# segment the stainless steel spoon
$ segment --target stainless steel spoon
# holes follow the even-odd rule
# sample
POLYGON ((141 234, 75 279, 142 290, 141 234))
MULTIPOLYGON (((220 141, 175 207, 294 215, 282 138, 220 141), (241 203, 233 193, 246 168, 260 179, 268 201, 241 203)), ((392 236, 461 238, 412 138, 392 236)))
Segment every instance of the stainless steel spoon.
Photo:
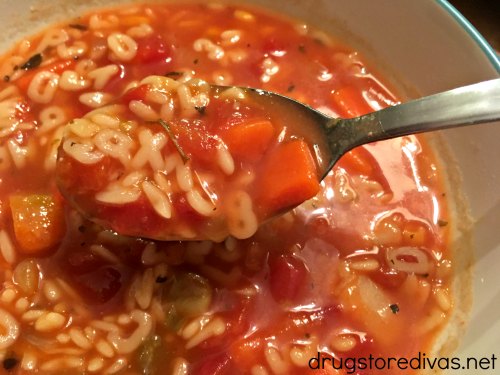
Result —
POLYGON ((325 143, 318 146, 317 158, 321 169, 319 174, 324 177, 343 154, 357 146, 372 142, 411 134, 496 121, 500 119, 500 78, 458 88, 415 100, 351 119, 332 118, 302 103, 281 95, 258 89, 244 88, 245 92, 254 99, 265 104, 267 109, 275 105, 284 106, 296 116, 298 121, 312 123, 320 132, 325 143))

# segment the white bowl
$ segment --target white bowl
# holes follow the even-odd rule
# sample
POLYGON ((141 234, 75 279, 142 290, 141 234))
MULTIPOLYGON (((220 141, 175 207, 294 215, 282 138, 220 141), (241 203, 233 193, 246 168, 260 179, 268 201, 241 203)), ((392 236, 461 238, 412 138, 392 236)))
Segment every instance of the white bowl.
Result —
MULTIPOLYGON (((444 0, 376 0, 315 0, 313 7, 308 0, 245 0, 246 3, 253 3, 297 17, 345 38, 384 71, 389 72, 393 82, 409 93, 426 95, 467 84, 499 77, 500 63, 495 53, 473 27, 450 5, 444 0)), ((498 314, 500 306, 500 275, 497 270, 500 265, 500 236, 498 226, 500 222, 500 148, 497 140, 500 136, 500 123, 446 131, 443 135, 451 149, 463 176, 463 190, 468 199, 474 222, 476 258, 474 273, 474 302, 469 326, 456 355, 462 358, 471 357, 491 357, 493 350, 500 348, 500 320, 498 314)), ((13 38, 32 33, 49 22, 76 14, 84 9, 101 4, 112 4, 125 1, 94 1, 83 2, 60 0, 48 2, 28 0, 2 0, 0 4, 0 20, 4 37, 0 44, 0 48, 5 48, 13 38)), ((469 370, 453 371, 454 374, 471 374, 469 370)))

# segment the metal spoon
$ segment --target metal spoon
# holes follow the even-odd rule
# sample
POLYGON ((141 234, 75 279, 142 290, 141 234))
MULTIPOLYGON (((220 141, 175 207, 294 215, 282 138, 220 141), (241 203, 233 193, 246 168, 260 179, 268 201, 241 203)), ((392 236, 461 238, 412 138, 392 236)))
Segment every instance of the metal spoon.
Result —
POLYGON ((500 120, 500 78, 458 88, 415 100, 351 119, 332 118, 304 104, 287 97, 260 89, 244 88, 243 90, 255 100, 265 104, 267 108, 272 109, 274 105, 287 107, 287 111, 298 117, 297 121, 312 123, 320 133, 325 144, 317 145, 317 154, 320 167, 319 175, 324 178, 329 171, 342 155, 357 146, 376 141, 417 133, 470 125, 500 120))

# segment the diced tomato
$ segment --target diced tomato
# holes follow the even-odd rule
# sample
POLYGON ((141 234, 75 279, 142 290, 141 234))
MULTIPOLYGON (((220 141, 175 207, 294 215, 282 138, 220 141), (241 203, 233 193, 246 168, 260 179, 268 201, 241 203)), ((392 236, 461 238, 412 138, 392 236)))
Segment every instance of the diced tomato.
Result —
POLYGON ((149 91, 149 86, 145 84, 144 84, 137 87, 131 89, 126 92, 122 95, 121 100, 123 103, 129 105, 130 101, 137 100, 144 100, 148 91, 149 91))
POLYGON ((253 337, 256 335, 253 335, 248 338, 243 338, 231 344, 230 352, 232 357, 237 364, 243 368, 250 368, 257 362, 256 358, 258 354, 263 348, 265 343, 262 337, 253 337))
POLYGON ((232 155, 238 159, 255 161, 262 157, 264 153, 267 149, 274 135, 275 131, 272 123, 268 120, 252 120, 233 126, 223 133, 222 137, 229 149, 232 155))
POLYGON ((199 375, 228 375, 234 373, 234 366, 230 357, 225 353, 214 355, 206 357, 201 361, 199 365, 195 367, 193 373, 199 375))
POLYGON ((106 221, 112 229, 121 234, 132 236, 148 236, 153 237, 157 235, 162 227, 164 219, 159 216, 146 198, 142 196, 134 202, 116 206, 112 205, 99 205, 99 212, 97 217, 106 221))
POLYGON ((335 369, 334 369, 331 362, 329 361, 325 361, 324 364, 324 368, 312 369, 308 368, 305 373, 307 375, 344 375, 346 371, 335 369))
POLYGON ((164 40, 161 35, 153 34, 153 35, 146 37, 138 39, 137 42, 138 46, 137 53, 133 61, 136 63, 145 63, 158 62, 165 59, 171 55, 171 48, 164 40))
POLYGON ((26 254, 35 254, 46 251, 59 243, 62 239, 65 233, 64 209, 61 200, 57 199, 52 195, 42 194, 30 194, 26 195, 18 194, 10 197, 9 199, 15 235, 21 251, 26 254))
POLYGON ((97 268, 102 265, 102 259, 97 256, 86 247, 83 248, 71 249, 66 255, 64 260, 66 265, 71 272, 75 274, 80 274, 87 273, 97 268))
POLYGON ((279 256, 270 257, 269 262, 269 281, 271 294, 275 300, 282 303, 287 302, 293 302, 302 291, 308 275, 308 271, 303 261, 292 255, 283 255, 279 256))
POLYGON ((116 269, 110 266, 106 266, 77 276, 74 279, 76 283, 76 287, 80 290, 82 294, 90 304, 101 304, 109 301, 116 295, 122 286, 121 277, 121 273, 116 269))
POLYGON ((387 268, 381 270, 378 272, 374 272, 371 276, 374 281, 385 288, 389 289, 393 289, 395 290, 399 288, 404 282, 407 279, 408 275, 407 273, 394 270, 387 268))
POLYGON ((179 219, 187 221, 191 225, 195 225, 202 222, 204 218, 201 214, 194 210, 191 205, 187 201, 185 195, 174 195, 173 200, 172 198, 174 210, 179 219))
POLYGON ((16 116, 15 114, 16 119, 22 122, 26 122, 34 120, 32 112, 31 114, 31 108, 27 101, 23 99, 19 99, 19 101, 16 105, 16 116))
POLYGON ((261 206, 265 214, 274 214, 282 210, 293 207, 314 196, 319 190, 319 184, 315 162, 307 144, 301 140, 293 140, 289 142, 279 144, 272 152, 267 154, 263 162, 263 166, 257 179, 258 187, 257 201, 261 206))
POLYGON ((72 193, 74 189, 79 192, 91 191, 96 192, 104 189, 109 182, 109 177, 117 171, 121 167, 117 161, 109 157, 105 157, 97 163, 88 165, 85 165, 77 161, 71 157, 61 153, 57 164, 56 175, 58 182, 62 182, 58 185, 68 188, 72 193))
POLYGON ((32 80, 37 73, 42 71, 46 71, 55 73, 59 74, 68 69, 69 69, 76 64, 76 60, 61 60, 30 70, 28 70, 20 77, 14 82, 23 92, 26 92, 32 80))

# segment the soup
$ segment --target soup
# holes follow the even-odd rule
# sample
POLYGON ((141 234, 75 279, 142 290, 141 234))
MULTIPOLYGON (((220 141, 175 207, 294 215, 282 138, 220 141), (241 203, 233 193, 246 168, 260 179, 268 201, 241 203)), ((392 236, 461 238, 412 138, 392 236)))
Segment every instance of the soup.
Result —
POLYGON ((92 220, 123 235, 136 236, 162 240, 211 240, 220 242, 229 236, 244 240, 255 234, 261 222, 314 196, 319 190, 318 170, 313 152, 323 146, 323 140, 309 119, 286 106, 272 101, 239 88, 211 87, 206 81, 195 79, 180 83, 168 77, 150 76, 142 80, 140 85, 128 91, 114 103, 90 112, 84 118, 71 120, 67 127, 60 147, 56 171, 58 184, 65 197, 92 220), (293 172, 287 168, 293 164, 293 172))
MULTIPOLYGON (((0 60, 0 94, 1 120, 0 173, 2 289, 0 293, 0 347, 4 369, 12 373, 199 374, 346 374, 354 371, 327 366, 321 370, 314 369, 321 358, 340 359, 370 357, 408 357, 429 349, 454 308, 450 287, 453 268, 448 233, 448 211, 440 167, 424 137, 412 136, 362 146, 346 154, 320 185, 316 195, 286 215, 268 222, 247 239, 229 236, 220 241, 165 242, 122 236, 86 219, 65 200, 57 188, 55 177, 57 154, 64 132, 78 120, 112 104, 120 97, 134 94, 145 76, 163 76, 183 85, 195 78, 215 84, 259 87, 285 94, 335 116, 351 117, 394 104, 398 101, 358 53, 312 27, 258 10, 230 6, 157 4, 128 6, 95 12, 52 27, 18 44, 0 60)), ((117 224, 125 225, 152 214, 140 210, 124 212, 117 224)), ((169 192, 153 178, 145 181, 166 196, 169 192)), ((178 139, 188 157, 197 150, 178 139)), ((101 182, 82 175, 81 183, 101 182)), ((359 367, 354 373, 369 374, 372 370, 359 367)), ((240 169, 245 163, 233 154, 233 159, 240 169)), ((157 123, 152 130, 166 136, 157 123)), ((254 139, 261 141, 265 134, 260 130, 254 139)), ((291 162, 287 167, 290 175, 296 166, 291 162)), ((196 141, 198 131, 188 135, 196 141)), ((228 112, 242 117, 238 110, 228 112)))

